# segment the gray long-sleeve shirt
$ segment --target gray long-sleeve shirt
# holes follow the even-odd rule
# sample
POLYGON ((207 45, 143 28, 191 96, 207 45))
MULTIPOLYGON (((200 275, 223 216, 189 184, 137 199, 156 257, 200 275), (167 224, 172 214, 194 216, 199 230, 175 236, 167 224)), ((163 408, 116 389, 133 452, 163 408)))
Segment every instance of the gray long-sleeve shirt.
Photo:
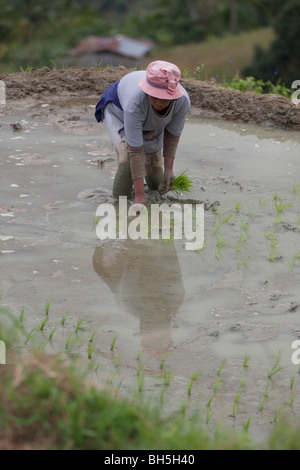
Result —
POLYGON ((190 108, 190 102, 189 97, 185 89, 180 85, 185 94, 179 98, 173 100, 170 110, 166 116, 160 116, 154 110, 147 95, 139 88, 138 83, 140 79, 146 76, 146 71, 135 71, 124 76, 119 82, 117 91, 119 100, 123 110, 120 109, 116 106, 112 106, 110 110, 114 115, 118 123, 119 131, 123 130, 128 144, 135 148, 144 145, 145 152, 150 153, 160 150, 163 146, 163 141, 164 129, 166 128, 169 133, 179 137, 181 134, 185 123, 186 115, 190 108))

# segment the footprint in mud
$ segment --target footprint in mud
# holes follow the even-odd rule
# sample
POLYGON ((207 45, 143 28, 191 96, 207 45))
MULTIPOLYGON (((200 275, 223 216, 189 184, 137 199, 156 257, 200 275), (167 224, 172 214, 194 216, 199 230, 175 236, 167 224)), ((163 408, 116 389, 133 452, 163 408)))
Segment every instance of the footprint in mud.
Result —
POLYGON ((115 204, 116 200, 111 193, 111 192, 105 189, 85 189, 87 190, 82 190, 77 196, 78 200, 89 202, 93 202, 97 204, 101 204, 106 203, 115 204))

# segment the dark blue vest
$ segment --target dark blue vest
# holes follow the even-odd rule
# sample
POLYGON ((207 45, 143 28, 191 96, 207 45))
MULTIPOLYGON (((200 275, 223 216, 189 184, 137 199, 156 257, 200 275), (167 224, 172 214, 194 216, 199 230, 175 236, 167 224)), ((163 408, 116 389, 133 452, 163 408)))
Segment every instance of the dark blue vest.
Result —
POLYGON ((100 99, 95 108, 95 117, 98 123, 99 121, 103 122, 104 118, 104 110, 107 104, 111 102, 117 106, 118 108, 122 110, 122 108, 118 97, 117 90, 120 79, 108 87, 101 96, 100 99))

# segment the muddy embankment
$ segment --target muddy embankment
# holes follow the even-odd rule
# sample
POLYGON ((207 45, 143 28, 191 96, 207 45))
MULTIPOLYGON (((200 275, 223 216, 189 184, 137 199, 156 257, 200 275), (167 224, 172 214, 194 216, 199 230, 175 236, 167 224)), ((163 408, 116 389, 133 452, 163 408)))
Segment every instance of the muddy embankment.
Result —
MULTIPOLYGON (((242 92, 238 90, 228 89, 221 86, 213 79, 205 82, 183 78, 181 82, 188 92, 192 103, 192 114, 204 117, 279 127, 296 130, 300 129, 300 105, 295 105, 292 100, 278 95, 260 95, 253 92, 242 92)), ((16 106, 21 110, 24 105, 51 98, 52 100, 61 99, 68 99, 97 98, 109 85, 130 71, 124 67, 120 66, 100 70, 93 68, 51 70, 47 67, 36 70, 14 74, 0 74, 0 80, 5 81, 6 87, 7 111, 16 106)))

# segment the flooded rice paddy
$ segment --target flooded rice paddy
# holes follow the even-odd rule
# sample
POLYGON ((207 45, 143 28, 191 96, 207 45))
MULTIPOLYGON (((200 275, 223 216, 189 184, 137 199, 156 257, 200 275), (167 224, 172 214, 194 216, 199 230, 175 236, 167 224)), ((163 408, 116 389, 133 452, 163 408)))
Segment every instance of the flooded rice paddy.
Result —
MULTIPOLYGON (((40 113, 0 115, 0 279, 1 305, 10 309, 18 319, 22 312, 26 335, 20 341, 20 350, 33 355, 40 350, 65 353, 87 359, 94 382, 111 386, 114 393, 124 396, 134 394, 161 402, 166 412, 184 409, 199 412, 207 426, 217 423, 238 429, 251 421, 249 431, 255 439, 263 440, 280 415, 296 420, 299 413, 300 377, 297 364, 292 363, 292 343, 300 337, 300 189, 299 132, 202 119, 189 116, 177 153, 175 174, 185 170, 195 183, 189 198, 205 202, 205 244, 200 251, 186 251, 184 240, 98 240, 95 229, 96 208, 103 202, 114 202, 110 195, 117 162, 104 126, 95 124, 92 105, 80 114, 73 105, 74 116, 67 120, 42 119, 40 113)), ((64 107, 66 103, 56 103, 56 107, 64 107)))

